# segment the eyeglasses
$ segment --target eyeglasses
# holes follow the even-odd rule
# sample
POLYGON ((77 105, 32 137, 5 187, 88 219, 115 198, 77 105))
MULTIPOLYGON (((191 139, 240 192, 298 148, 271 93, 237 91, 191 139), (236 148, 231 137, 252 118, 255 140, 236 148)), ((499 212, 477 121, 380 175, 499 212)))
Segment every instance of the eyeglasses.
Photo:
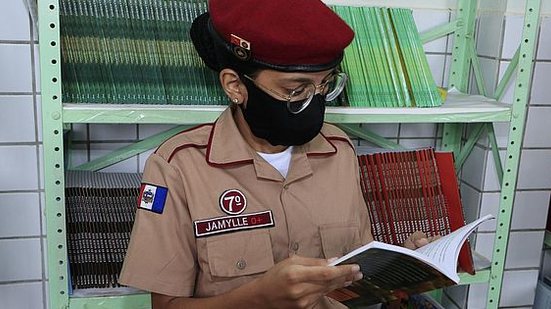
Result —
POLYGON ((316 86, 314 83, 305 83, 292 90, 286 95, 281 94, 271 89, 260 84, 250 77, 246 75, 243 76, 248 79, 260 88, 273 94, 281 98, 287 102, 287 109, 293 114, 298 114, 307 108, 316 93, 320 93, 328 103, 336 98, 342 93, 348 78, 347 73, 336 71, 325 79, 322 83, 316 86))

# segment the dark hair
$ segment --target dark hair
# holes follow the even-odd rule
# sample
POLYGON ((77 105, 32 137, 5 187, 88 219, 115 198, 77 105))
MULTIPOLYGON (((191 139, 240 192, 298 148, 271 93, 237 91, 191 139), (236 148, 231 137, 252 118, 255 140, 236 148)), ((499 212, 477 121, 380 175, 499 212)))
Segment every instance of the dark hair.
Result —
POLYGON ((225 68, 231 69, 235 71, 240 75, 247 75, 251 77, 255 77, 261 70, 265 68, 240 60, 225 48, 216 48, 215 51, 216 57, 219 67, 218 72, 225 68))
POLYGON ((190 36, 196 50, 206 66, 219 73, 222 69, 227 68, 234 70, 241 75, 244 74, 251 76, 257 74, 259 70, 263 69, 264 67, 252 61, 245 61, 238 58, 228 48, 227 43, 220 38, 212 27, 208 13, 204 13, 196 18, 193 22, 190 31, 190 36))

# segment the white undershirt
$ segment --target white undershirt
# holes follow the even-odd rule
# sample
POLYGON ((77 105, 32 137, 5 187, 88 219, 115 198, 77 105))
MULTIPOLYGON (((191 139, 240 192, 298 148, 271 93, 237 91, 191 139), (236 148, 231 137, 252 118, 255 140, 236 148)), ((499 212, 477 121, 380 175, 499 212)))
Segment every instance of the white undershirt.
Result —
POLYGON ((283 177, 286 178, 290 164, 292 154, 293 146, 290 146, 282 152, 276 153, 264 153, 258 152, 259 155, 277 170, 278 170, 283 177))

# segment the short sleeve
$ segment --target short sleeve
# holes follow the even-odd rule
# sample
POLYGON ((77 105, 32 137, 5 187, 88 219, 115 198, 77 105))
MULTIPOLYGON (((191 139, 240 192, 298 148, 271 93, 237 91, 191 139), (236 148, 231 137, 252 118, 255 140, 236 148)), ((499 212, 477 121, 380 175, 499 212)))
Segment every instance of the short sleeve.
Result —
MULTIPOLYGON (((138 207, 129 245, 124 262, 119 281, 122 284, 144 290, 161 294, 178 297, 187 297, 193 295, 196 275, 196 248, 192 225, 186 201, 183 182, 178 171, 157 154, 152 154, 147 161, 142 180, 142 189, 145 184, 154 188, 166 189, 166 198, 160 201, 156 201, 158 207, 163 206, 162 213, 152 211, 138 207)), ((142 195, 139 199, 138 204, 146 195, 142 195)))

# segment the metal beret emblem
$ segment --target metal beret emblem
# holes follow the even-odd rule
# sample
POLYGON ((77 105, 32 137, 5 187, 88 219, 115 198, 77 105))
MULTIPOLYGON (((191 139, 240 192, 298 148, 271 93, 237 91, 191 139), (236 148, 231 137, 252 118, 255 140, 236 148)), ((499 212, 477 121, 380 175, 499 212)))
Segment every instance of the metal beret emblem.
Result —
POLYGON ((241 60, 245 61, 249 59, 250 57, 250 52, 247 50, 239 46, 234 46, 233 48, 233 52, 236 57, 241 60))
POLYGON ((234 55, 239 59, 243 61, 246 61, 250 59, 251 55, 251 45, 249 41, 245 40, 238 36, 231 33, 230 38, 230 42, 232 45, 232 50, 234 55))

